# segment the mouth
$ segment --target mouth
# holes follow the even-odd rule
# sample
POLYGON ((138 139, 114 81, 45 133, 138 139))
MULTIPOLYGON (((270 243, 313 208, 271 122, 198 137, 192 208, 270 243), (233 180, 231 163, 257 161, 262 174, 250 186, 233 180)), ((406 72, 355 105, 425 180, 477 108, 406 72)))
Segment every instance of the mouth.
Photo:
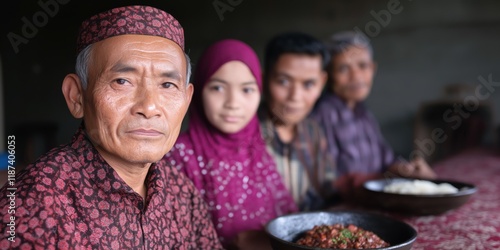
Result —
POLYGON ((221 116, 221 117, 224 122, 231 123, 235 123, 239 122, 242 118, 238 116, 228 116, 225 115, 221 116))
POLYGON ((298 107, 290 107, 285 106, 284 109, 285 112, 291 114, 300 113, 302 110, 302 108, 298 107))
POLYGON ((133 135, 140 136, 151 137, 155 137, 163 135, 163 133, 157 130, 153 129, 148 129, 141 128, 137 129, 129 130, 128 133, 133 135))

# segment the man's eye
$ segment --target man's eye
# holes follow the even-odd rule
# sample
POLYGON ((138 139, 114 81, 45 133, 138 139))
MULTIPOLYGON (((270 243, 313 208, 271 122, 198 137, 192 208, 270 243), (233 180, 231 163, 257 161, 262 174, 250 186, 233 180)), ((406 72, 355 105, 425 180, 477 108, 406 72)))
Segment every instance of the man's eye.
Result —
POLYGON ((308 81, 304 83, 304 85, 305 89, 309 89, 313 87, 314 85, 315 87, 315 82, 313 81, 308 81))
POLYGON ((120 85, 123 85, 127 83, 128 81, 124 79, 117 79, 114 81, 120 85))
POLYGON ((280 78, 282 79, 277 79, 277 82, 279 85, 286 86, 290 83, 289 82, 287 79, 280 78))
POLYGON ((364 69, 363 70, 368 68, 368 64, 366 63, 360 63, 359 66, 360 69, 364 69))
POLYGON ((164 88, 168 88, 166 89, 171 88, 176 86, 176 85, 170 82, 165 82, 167 83, 163 83, 162 86, 164 88))

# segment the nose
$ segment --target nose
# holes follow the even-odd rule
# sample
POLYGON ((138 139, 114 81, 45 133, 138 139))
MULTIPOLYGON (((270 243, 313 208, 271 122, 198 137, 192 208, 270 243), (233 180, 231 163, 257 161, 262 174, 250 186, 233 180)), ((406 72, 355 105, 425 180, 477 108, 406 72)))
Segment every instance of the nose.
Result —
POLYGON ((351 73, 350 76, 351 82, 355 82, 356 83, 361 82, 362 78, 362 74, 361 69, 360 69, 357 67, 352 67, 351 71, 349 72, 351 73))
POLYGON ((236 94, 236 90, 230 90, 232 91, 228 91, 225 97, 224 107, 230 109, 238 109, 239 107, 239 102, 240 98, 239 97, 237 92, 236 94))
POLYGON ((135 104, 132 111, 134 115, 138 115, 148 119, 161 116, 158 90, 150 86, 146 86, 142 85, 137 89, 134 100, 135 104))
POLYGON ((302 91, 301 90, 300 86, 297 85, 299 84, 291 84, 289 91, 289 94, 288 99, 294 101, 298 100, 300 96, 302 91))

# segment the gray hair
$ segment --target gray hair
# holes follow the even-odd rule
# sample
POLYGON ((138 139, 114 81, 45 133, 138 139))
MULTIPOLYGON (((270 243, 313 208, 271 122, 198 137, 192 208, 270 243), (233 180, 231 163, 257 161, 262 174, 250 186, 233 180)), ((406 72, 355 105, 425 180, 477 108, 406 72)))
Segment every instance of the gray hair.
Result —
MULTIPOLYGON (((87 88, 88 80, 88 69, 90 64, 90 60, 92 51, 92 45, 93 44, 89 45, 81 51, 78 55, 76 60, 75 71, 79 78, 81 82, 82 88, 85 89, 87 88)), ((186 79, 186 86, 189 84, 192 71, 192 67, 190 57, 185 53, 184 53, 186 61, 187 66, 186 79)))
POLYGON ((368 51, 371 57, 373 57, 373 49, 371 45, 368 37, 363 34, 359 32, 349 31, 344 31, 337 33, 333 34, 325 43, 327 47, 331 54, 332 58, 339 54, 344 52, 348 47, 354 46, 364 48, 368 51))

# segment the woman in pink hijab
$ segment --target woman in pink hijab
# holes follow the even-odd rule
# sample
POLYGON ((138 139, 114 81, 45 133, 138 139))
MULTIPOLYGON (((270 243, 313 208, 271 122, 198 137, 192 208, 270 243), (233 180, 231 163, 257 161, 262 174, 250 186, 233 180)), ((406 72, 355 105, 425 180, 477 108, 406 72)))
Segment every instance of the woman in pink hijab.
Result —
POLYGON ((208 205, 215 228, 223 245, 230 248, 238 237, 243 238, 240 233, 263 229, 264 225, 270 220, 278 216, 297 211, 296 205, 284 185, 271 156, 267 153, 265 143, 262 139, 258 119, 256 115, 262 92, 261 71, 258 57, 248 45, 240 41, 230 39, 217 42, 207 49, 198 62, 194 77, 195 91, 190 112, 189 129, 181 135, 172 149, 165 157, 168 162, 182 171, 193 181, 208 205))

